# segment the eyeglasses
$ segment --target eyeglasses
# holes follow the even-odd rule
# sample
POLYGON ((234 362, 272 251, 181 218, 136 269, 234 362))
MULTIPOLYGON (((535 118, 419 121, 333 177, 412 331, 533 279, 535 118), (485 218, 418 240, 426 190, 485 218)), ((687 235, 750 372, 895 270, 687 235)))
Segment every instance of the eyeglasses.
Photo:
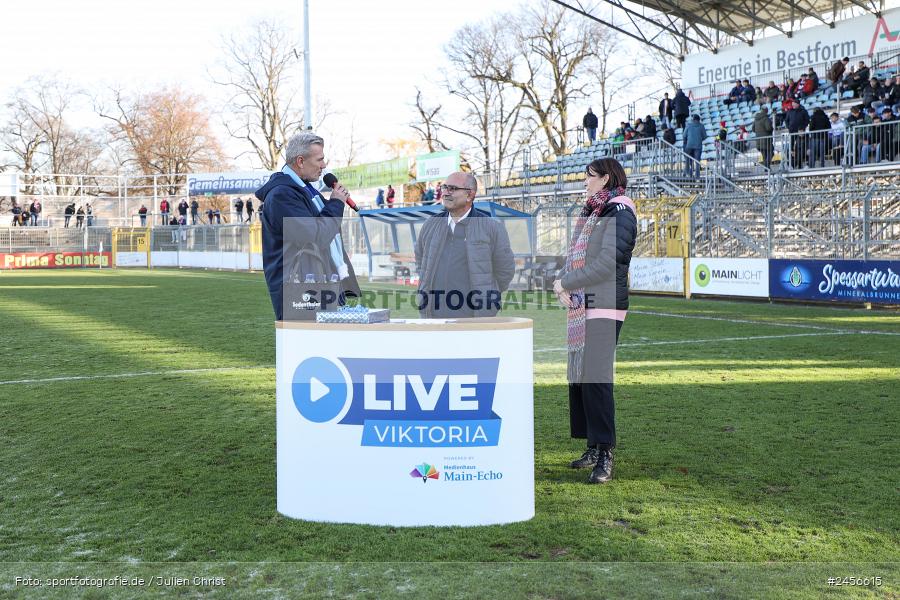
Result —
POLYGON ((451 185, 442 184, 440 187, 443 193, 451 194, 455 192, 460 190, 464 190, 471 191, 471 188, 453 186, 451 185))

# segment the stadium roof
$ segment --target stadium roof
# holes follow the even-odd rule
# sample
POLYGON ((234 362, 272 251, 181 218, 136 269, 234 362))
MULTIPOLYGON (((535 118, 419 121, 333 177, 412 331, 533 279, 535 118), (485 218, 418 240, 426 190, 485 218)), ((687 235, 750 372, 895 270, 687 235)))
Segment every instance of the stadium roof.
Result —
POLYGON ((766 29, 770 28, 784 35, 800 29, 801 22, 806 19, 814 19, 816 25, 833 25, 845 10, 856 9, 877 14, 885 9, 883 0, 642 0, 634 3, 621 0, 601 0, 615 8, 628 19, 633 27, 627 27, 627 23, 614 23, 599 16, 599 11, 586 6, 582 0, 552 0, 557 4, 590 18, 668 54, 675 56, 680 54, 657 43, 660 34, 666 32, 695 45, 713 51, 728 43, 720 34, 750 44, 766 29))

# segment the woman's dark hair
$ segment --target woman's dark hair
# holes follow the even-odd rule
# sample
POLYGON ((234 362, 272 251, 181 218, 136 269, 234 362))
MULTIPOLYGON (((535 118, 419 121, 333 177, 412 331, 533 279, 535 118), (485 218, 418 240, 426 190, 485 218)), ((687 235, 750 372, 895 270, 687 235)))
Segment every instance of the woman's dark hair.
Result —
POLYGON ((594 160, 586 166, 586 174, 597 176, 609 175, 609 179, 605 186, 605 189, 615 189, 619 187, 623 188, 627 188, 627 177, 622 166, 616 159, 607 157, 594 160))

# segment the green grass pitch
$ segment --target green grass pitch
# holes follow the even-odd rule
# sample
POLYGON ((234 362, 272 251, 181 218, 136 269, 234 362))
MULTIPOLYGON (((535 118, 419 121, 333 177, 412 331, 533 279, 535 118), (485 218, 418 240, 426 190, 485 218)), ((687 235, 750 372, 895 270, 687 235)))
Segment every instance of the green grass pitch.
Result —
POLYGON ((616 389, 618 440, 615 481, 602 487, 585 484, 586 472, 566 468, 582 447, 568 436, 562 310, 509 309, 506 314, 534 318, 536 517, 525 524, 472 528, 399 528, 309 523, 281 517, 275 510, 275 408, 273 315, 261 274, 165 270, 0 272, 0 597, 171 597, 556 598, 638 597, 795 598, 897 597, 900 592, 900 480, 900 316, 895 312, 775 304, 635 296, 620 339, 616 389), (116 576, 145 579, 145 587, 48 587, 49 578, 116 576), (224 577, 226 585, 180 584, 173 577, 224 577), (43 578, 42 587, 27 587, 15 577, 43 578), (857 585, 846 578, 877 578, 882 584, 857 585))

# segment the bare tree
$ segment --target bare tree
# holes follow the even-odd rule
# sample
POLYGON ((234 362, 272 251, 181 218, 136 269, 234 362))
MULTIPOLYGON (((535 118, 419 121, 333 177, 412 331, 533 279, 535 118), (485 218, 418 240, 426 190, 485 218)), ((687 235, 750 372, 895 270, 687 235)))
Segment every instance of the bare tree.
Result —
MULTIPOLYGON (((230 95, 227 105, 228 118, 225 125, 230 135, 247 143, 264 169, 276 170, 283 160, 282 152, 288 138, 302 127, 303 112, 294 99, 301 98, 299 83, 296 79, 298 55, 295 49, 295 34, 277 20, 260 20, 248 29, 223 38, 223 51, 225 56, 219 69, 211 75, 213 82, 228 88, 230 95)), ((314 128, 318 128, 330 113, 329 104, 317 100, 314 128)))
POLYGON ((522 115, 525 104, 525 92, 518 87, 479 76, 486 71, 502 50, 503 37, 500 22, 494 21, 485 25, 468 25, 459 30, 445 49, 454 71, 453 75, 445 77, 444 86, 448 95, 459 100, 464 107, 463 123, 469 126, 466 130, 443 124, 446 128, 470 139, 478 145, 480 156, 474 157, 475 169, 486 173, 493 172, 499 175, 508 167, 509 158, 520 149, 524 141, 532 134, 534 130, 522 131, 525 120, 522 115))
POLYGON ((112 90, 112 98, 98 108, 98 114, 111 122, 109 131, 115 142, 123 147, 128 162, 136 165, 138 171, 145 175, 158 175, 158 181, 168 188, 167 193, 174 194, 184 182, 184 175, 193 171, 220 169, 227 164, 222 150, 210 126, 210 115, 201 97, 176 88, 128 95, 120 90, 112 90))
POLYGON ((429 153, 440 151, 448 149, 447 145, 437 138, 440 125, 436 120, 443 106, 439 105, 432 107, 426 106, 422 90, 416 87, 416 97, 415 104, 416 116, 409 124, 419 138, 426 146, 429 153))
POLYGON ((6 104, 7 114, 7 119, 0 129, 0 148, 13 161, 3 165, 3 169, 10 166, 26 175, 26 193, 31 193, 30 182, 27 178, 27 174, 36 172, 44 162, 40 152, 44 141, 42 133, 35 125, 20 94, 16 92, 14 100, 6 104))
POLYGON ((9 104, 10 114, 9 120, 3 130, 6 149, 19 159, 19 165, 26 174, 47 168, 52 174, 52 184, 56 195, 74 195, 82 192, 82 186, 85 182, 84 175, 101 169, 101 157, 103 150, 98 133, 88 130, 77 130, 69 123, 69 116, 79 99, 84 97, 83 91, 71 83, 57 76, 43 76, 30 79, 16 92, 14 101, 9 104))
POLYGON ((561 154, 566 149, 569 123, 568 107, 571 103, 587 96, 592 82, 584 76, 597 52, 598 46, 609 33, 596 22, 581 18, 562 7, 545 1, 526 7, 518 14, 501 15, 496 22, 496 52, 480 65, 475 77, 514 87, 522 92, 522 105, 529 109, 529 116, 544 135, 552 153, 561 154))
POLYGON ((617 56, 618 50, 621 46, 621 40, 611 32, 606 32, 604 38, 597 44, 596 53, 589 69, 592 79, 596 82, 600 103, 599 117, 601 134, 606 134, 609 116, 622 102, 622 93, 631 86, 638 77, 638 63, 636 59, 630 59, 617 56))

